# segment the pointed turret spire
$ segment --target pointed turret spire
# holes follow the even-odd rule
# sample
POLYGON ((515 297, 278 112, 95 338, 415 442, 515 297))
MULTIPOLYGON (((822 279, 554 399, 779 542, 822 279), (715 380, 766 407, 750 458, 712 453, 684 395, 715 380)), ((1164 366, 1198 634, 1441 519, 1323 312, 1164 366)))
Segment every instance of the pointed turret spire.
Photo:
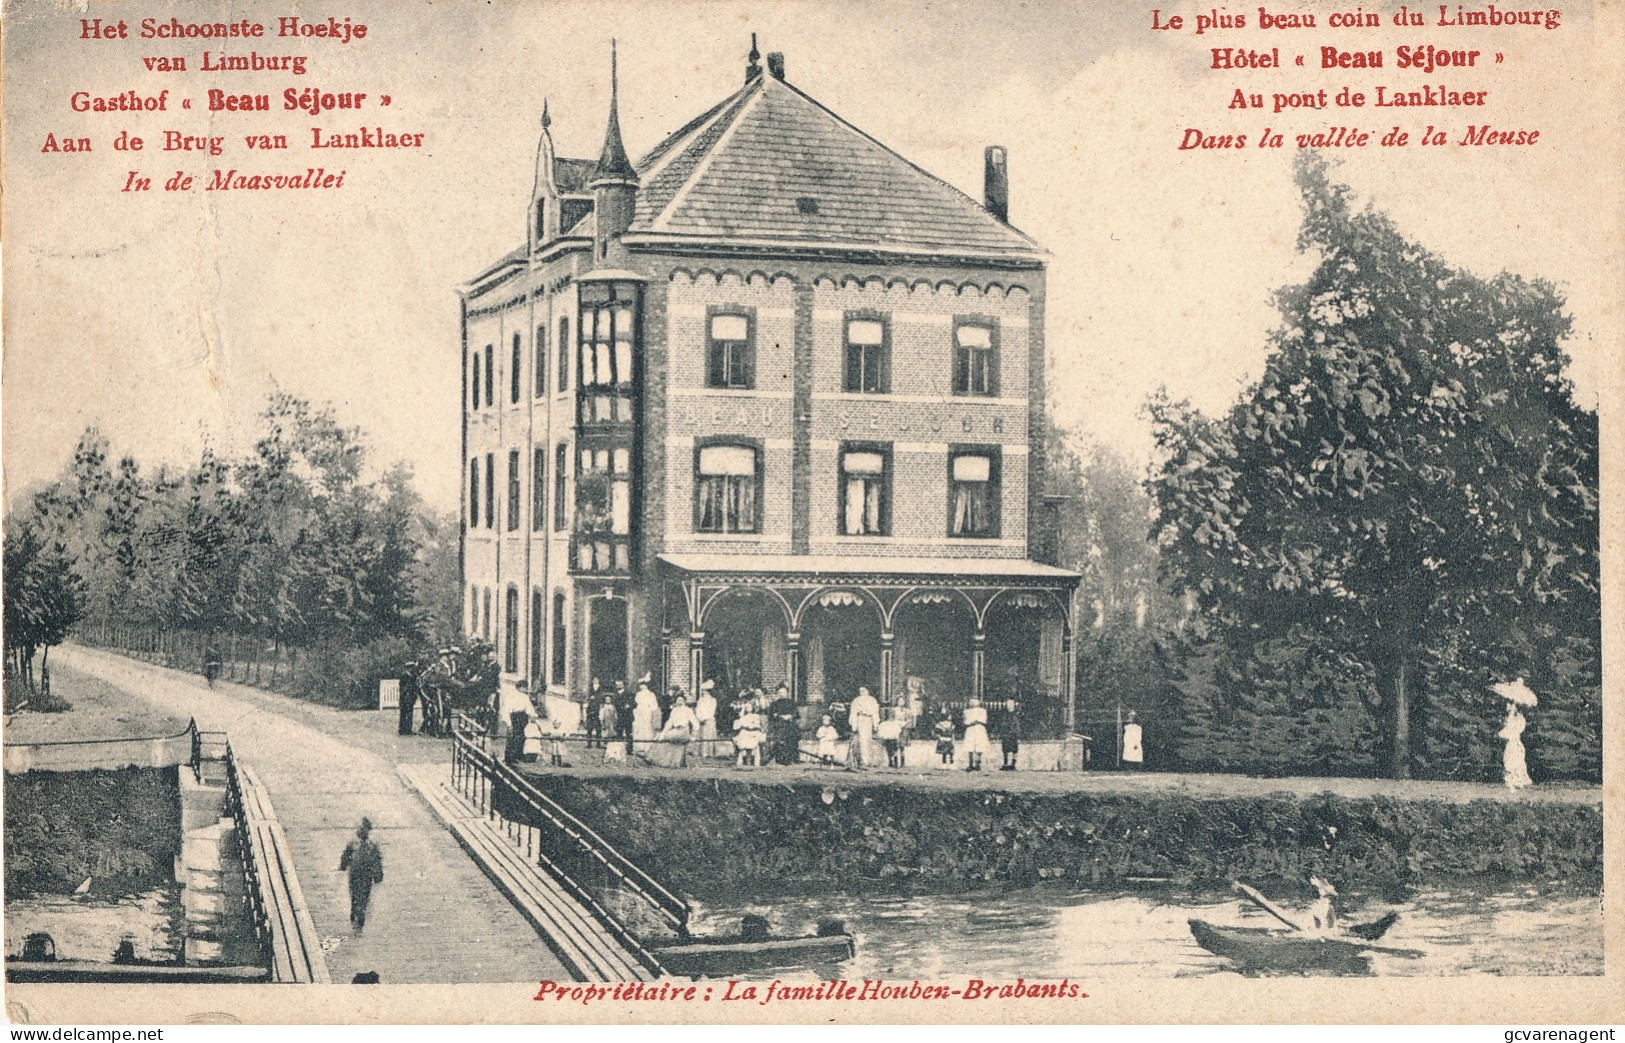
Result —
POLYGON ((760 54, 757 47, 757 36, 753 31, 751 49, 748 55, 748 61, 745 78, 747 84, 761 77, 761 69, 759 64, 760 54))
POLYGON ((551 123, 552 122, 549 114, 548 99, 544 96, 544 107, 541 116, 541 125, 544 131, 550 129, 551 123))
POLYGON ((628 158, 622 139, 618 116, 618 74, 616 44, 612 38, 612 83, 610 107, 606 136, 600 157, 591 181, 594 186, 603 181, 620 181, 636 183, 637 177, 634 169, 628 158))

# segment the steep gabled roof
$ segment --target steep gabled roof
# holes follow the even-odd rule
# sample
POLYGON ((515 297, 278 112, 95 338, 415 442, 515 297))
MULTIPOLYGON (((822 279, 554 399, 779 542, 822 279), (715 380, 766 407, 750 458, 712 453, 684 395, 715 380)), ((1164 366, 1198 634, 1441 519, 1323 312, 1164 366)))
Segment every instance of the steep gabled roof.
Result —
POLYGON ((1034 255, 1042 251, 1031 238, 994 217, 979 203, 898 155, 792 86, 771 75, 762 75, 657 146, 637 167, 642 184, 630 233, 825 245, 860 245, 991 255, 1034 255))
MULTIPOLYGON (((765 71, 662 141, 634 166, 639 185, 630 236, 653 240, 669 237, 676 243, 726 244, 730 242, 850 249, 882 248, 900 252, 1033 259, 1045 252, 1032 238, 992 215, 983 205, 894 152, 786 82, 765 71)), ((617 126, 606 135, 606 153, 599 161, 556 158, 553 177, 561 194, 583 194, 604 165, 611 177, 621 174, 617 126)), ((523 245, 486 269, 475 283, 528 255, 523 245)), ((588 228, 585 216, 567 233, 588 228)))

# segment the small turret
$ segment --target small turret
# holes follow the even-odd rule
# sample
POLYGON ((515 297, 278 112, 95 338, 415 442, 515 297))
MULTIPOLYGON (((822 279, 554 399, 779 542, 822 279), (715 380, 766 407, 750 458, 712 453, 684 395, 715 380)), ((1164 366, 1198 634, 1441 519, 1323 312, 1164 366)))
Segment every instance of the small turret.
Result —
POLYGON ((529 247, 533 253, 558 234, 558 188, 554 180, 555 151, 550 132, 551 121, 546 98, 540 120, 541 130, 537 152, 531 204, 529 212, 529 247))
POLYGON ((624 234, 633 220, 638 182, 637 174, 627 155, 622 139, 618 116, 618 64, 615 43, 612 39, 611 101, 605 140, 600 157, 589 183, 594 192, 596 217, 595 256, 600 263, 606 258, 610 241, 624 234))

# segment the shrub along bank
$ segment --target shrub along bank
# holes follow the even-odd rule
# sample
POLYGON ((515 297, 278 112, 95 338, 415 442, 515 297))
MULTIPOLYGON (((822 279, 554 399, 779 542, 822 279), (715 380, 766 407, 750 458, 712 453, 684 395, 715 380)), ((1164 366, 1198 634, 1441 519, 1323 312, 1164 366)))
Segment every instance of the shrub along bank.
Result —
POLYGON ((174 860, 180 849, 180 807, 174 769, 129 768, 62 773, 40 771, 6 775, 4 827, 5 846, 4 877, 7 896, 71 893, 88 878, 98 890, 142 890, 172 880, 174 860))
POLYGON ((1022 884, 1050 878, 1108 887, 1150 876, 1195 886, 1241 879, 1301 882, 1312 872, 1348 887, 1385 890, 1489 877, 1600 889, 1602 840, 1601 808, 1590 805, 1483 800, 1466 803, 1315 795, 1200 799, 1175 795, 1035 794, 916 789, 890 785, 770 785, 703 780, 550 776, 536 779, 543 789, 668 885, 703 901, 749 894, 876 890, 949 891, 996 882, 1022 884))

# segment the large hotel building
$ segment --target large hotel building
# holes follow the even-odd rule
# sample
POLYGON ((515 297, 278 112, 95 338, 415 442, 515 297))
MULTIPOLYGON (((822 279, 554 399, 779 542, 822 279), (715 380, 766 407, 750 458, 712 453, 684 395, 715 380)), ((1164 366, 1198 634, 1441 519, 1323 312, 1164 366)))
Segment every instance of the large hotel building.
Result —
POLYGON ((525 241, 461 287, 463 376, 463 576, 466 630, 496 646, 509 705, 525 696, 567 715, 596 676, 694 688, 708 677, 724 692, 785 682, 810 714, 867 686, 885 702, 907 689, 937 705, 1015 689, 1049 706, 1056 729, 1070 721, 1074 574, 1052 565, 1055 504, 1045 498, 1045 251, 1007 221, 1006 151, 987 148, 985 201, 977 202, 906 160, 794 87, 777 53, 761 66, 753 46, 742 85, 633 164, 623 148, 614 89, 602 153, 596 161, 556 157, 545 107, 525 241))

